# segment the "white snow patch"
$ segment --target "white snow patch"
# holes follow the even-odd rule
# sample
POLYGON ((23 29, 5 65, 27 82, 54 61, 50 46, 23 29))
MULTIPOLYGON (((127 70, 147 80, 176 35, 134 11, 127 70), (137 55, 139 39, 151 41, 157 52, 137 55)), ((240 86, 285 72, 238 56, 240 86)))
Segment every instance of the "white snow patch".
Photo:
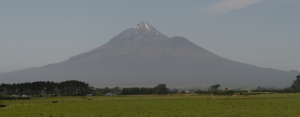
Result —
POLYGON ((137 34, 137 32, 134 33, 137 34))
POLYGON ((146 23, 145 22, 145 26, 148 31, 150 31, 150 29, 146 23))
POLYGON ((135 26, 134 29, 138 27, 136 26, 135 26))
POLYGON ((159 33, 155 33, 158 35, 159 35, 159 33))

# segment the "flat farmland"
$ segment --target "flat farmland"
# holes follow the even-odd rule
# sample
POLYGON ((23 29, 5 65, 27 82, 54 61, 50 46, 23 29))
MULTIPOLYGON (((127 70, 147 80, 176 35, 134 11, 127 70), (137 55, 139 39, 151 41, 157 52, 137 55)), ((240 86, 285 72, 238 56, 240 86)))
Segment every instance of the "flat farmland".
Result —
POLYGON ((89 117, 103 116, 106 117, 178 117, 205 117, 209 116, 228 117, 272 117, 276 116, 281 117, 285 116, 288 117, 296 117, 300 116, 299 110, 300 100, 300 93, 280 94, 273 94, 263 93, 265 94, 242 96, 223 96, 201 95, 190 95, 186 94, 180 95, 141 95, 119 96, 115 96, 111 97, 107 96, 92 96, 85 98, 78 96, 32 98, 31 100, 3 100, 3 104, 8 104, 8 107, 4 108, 0 108, 0 117, 89 117), (58 101, 58 103, 52 103, 52 101, 58 101))

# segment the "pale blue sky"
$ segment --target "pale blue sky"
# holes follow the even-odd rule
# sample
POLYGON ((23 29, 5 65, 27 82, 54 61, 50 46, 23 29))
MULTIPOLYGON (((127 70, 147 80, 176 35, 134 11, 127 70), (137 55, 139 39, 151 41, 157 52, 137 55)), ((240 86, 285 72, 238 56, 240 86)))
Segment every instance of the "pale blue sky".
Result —
POLYGON ((157 0, 118 0, 108 0, 104 1, 96 0, 51 0, 47 1, 35 0, 7 0, 0 3, 0 73, 13 71, 31 67, 38 67, 52 63, 57 63, 66 60, 70 57, 90 50, 102 45, 121 32, 132 27, 142 21, 148 22, 162 33, 170 37, 177 36, 181 36, 185 37, 194 43, 218 55, 231 60, 254 65, 261 67, 278 69, 287 71, 292 70, 300 70, 300 0, 191 0, 187 1, 181 0, 171 0, 167 1, 157 0))

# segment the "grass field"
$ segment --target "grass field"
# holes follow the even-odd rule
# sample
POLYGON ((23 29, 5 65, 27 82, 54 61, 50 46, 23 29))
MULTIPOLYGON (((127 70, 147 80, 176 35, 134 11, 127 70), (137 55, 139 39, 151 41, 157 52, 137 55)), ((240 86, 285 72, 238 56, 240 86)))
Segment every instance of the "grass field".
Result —
POLYGON ((132 117, 204 117, 210 116, 219 117, 225 116, 226 117, 240 117, 238 116, 247 117, 271 117, 275 116, 282 117, 300 117, 300 108, 299 110, 300 100, 300 93, 288 94, 266 94, 268 93, 260 95, 240 96, 233 96, 229 97, 225 96, 211 96, 189 95, 145 95, 123 96, 105 97, 107 96, 91 96, 92 100, 83 99, 80 97, 52 97, 34 98, 30 100, 4 100, 3 103, 8 104, 8 108, 0 108, 0 117, 78 117, 85 117, 89 116, 91 117, 100 116, 117 117, 119 116, 132 117), (51 103, 51 102, 58 99, 59 103, 51 103))

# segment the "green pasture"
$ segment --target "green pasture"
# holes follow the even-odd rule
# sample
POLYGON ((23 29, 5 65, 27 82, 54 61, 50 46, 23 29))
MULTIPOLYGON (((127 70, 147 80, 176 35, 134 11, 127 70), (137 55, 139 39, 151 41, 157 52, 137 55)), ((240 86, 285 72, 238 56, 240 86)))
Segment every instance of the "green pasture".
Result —
POLYGON ((300 93, 280 94, 263 93, 265 94, 242 96, 223 96, 201 95, 190 95, 186 94, 180 95, 143 95, 121 96, 107 97, 109 96, 92 96, 87 98, 83 98, 79 96, 61 97, 51 97, 33 98, 30 100, 4 100, 3 103, 8 104, 8 108, 0 108, 0 117, 95 117, 99 116, 116 117, 171 117, 205 117, 209 116, 218 117, 268 117, 272 117, 276 116, 281 117, 296 117, 300 116, 299 110, 300 100, 300 93), (52 103, 52 101, 57 101, 60 103, 52 103), (86 100, 90 98, 93 100, 86 100))

